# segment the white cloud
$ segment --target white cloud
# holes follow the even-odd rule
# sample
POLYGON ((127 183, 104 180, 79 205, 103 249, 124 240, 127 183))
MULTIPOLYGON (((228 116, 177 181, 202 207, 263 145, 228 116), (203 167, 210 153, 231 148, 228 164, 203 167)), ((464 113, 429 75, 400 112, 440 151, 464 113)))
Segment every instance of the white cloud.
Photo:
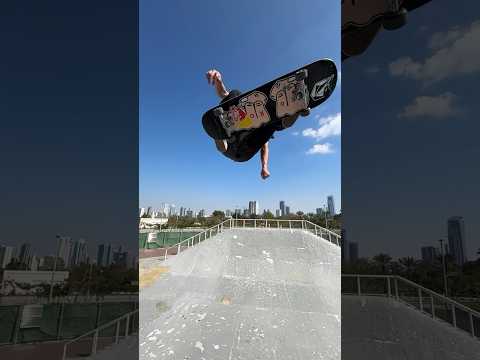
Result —
POLYGON ((322 144, 314 144, 312 148, 309 149, 309 150, 305 153, 309 155, 318 154, 329 154, 334 152, 332 148, 330 143, 326 143, 322 144))
POLYGON ((438 96, 419 96, 413 100, 412 104, 406 106, 403 112, 398 117, 411 118, 422 117, 443 118, 458 114, 459 110, 455 108, 454 104, 456 99, 454 94, 448 92, 438 96))
POLYGON ((317 140, 321 140, 333 136, 337 136, 341 134, 341 113, 336 114, 325 117, 318 118, 319 120, 319 125, 318 129, 308 128, 302 131, 302 135, 306 137, 311 137, 317 140))
POLYGON ((367 74, 375 74, 379 72, 380 70, 381 69, 377 66, 372 66, 368 67, 365 71, 367 74))
POLYGON ((389 67, 390 73, 394 76, 403 76, 431 83, 443 80, 452 77, 460 75, 471 74, 480 71, 480 48, 478 45, 480 42, 480 21, 476 21, 471 24, 463 28, 455 27, 444 33, 437 33, 432 36, 428 46, 433 51, 432 55, 423 61, 416 61, 408 57, 401 58, 391 63, 389 67))
POLYGON ((300 134, 298 133, 300 132, 296 131, 292 133, 292 135, 297 136, 300 134))

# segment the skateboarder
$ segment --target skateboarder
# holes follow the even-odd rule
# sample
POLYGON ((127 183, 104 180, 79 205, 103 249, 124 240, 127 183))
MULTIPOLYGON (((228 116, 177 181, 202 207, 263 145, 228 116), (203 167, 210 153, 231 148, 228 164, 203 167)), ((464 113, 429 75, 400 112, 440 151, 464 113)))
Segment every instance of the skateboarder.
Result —
MULTIPOLYGON (((225 140, 215 140, 216 147, 221 153, 235 161, 245 161, 242 157, 241 153, 243 151, 247 152, 253 148, 259 148, 251 145, 252 141, 260 141, 263 145, 260 150, 261 154, 261 175, 262 179, 267 179, 270 175, 268 167, 269 154, 268 139, 273 138, 271 130, 263 129, 258 129, 258 132, 255 137, 250 136, 249 139, 237 140, 237 143, 230 143, 225 140)), ((214 85, 217 95, 222 99, 220 103, 223 103, 242 94, 239 90, 234 90, 228 91, 224 83, 223 82, 221 73, 215 69, 211 69, 206 74, 208 83, 214 85)), ((282 130, 293 125, 297 119, 299 115, 306 116, 310 113, 310 109, 306 109, 299 114, 284 117, 281 122, 281 127, 275 130, 282 130)), ((248 160, 251 156, 247 156, 248 160)))

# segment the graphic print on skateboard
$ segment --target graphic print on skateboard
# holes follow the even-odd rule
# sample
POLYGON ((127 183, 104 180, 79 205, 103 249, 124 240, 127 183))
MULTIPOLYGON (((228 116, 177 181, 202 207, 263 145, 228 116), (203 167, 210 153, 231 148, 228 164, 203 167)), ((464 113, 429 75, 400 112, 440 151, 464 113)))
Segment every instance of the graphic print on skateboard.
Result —
POLYGON ((279 78, 269 82, 255 89, 240 95, 207 111, 202 117, 202 122, 204 129, 209 136, 215 139, 228 139, 238 132, 253 131, 261 127, 278 124, 284 117, 295 114, 305 109, 315 107, 327 100, 335 88, 337 79, 337 70, 334 62, 328 59, 322 59, 291 72, 279 78))

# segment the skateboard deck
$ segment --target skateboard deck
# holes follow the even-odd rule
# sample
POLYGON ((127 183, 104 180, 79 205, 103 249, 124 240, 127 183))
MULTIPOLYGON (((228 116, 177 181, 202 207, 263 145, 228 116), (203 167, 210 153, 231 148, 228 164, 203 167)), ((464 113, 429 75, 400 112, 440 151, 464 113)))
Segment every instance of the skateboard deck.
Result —
POLYGON ((204 113, 202 117, 202 124, 207 134, 211 137, 218 140, 229 139, 237 133, 253 132, 258 129, 280 123, 282 118, 295 114, 307 108, 314 108, 328 99, 335 87, 337 79, 337 70, 334 62, 328 59, 322 59, 300 68, 218 105, 204 113))
POLYGON ((407 18, 407 13, 431 1, 432 0, 342 0, 341 8, 342 14, 342 23, 341 27, 342 37, 342 57, 347 57, 360 54, 366 50, 378 32, 383 28, 390 30, 395 30, 405 25, 407 18))

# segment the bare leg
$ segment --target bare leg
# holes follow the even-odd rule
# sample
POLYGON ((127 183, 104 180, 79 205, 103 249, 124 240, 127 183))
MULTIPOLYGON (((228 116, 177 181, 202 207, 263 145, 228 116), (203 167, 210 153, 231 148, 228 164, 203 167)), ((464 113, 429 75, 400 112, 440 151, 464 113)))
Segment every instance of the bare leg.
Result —
POLYGON ((269 177, 270 175, 268 168, 269 150, 268 146, 268 142, 267 142, 262 146, 261 151, 261 166, 262 164, 261 175, 262 179, 265 179, 269 177))

